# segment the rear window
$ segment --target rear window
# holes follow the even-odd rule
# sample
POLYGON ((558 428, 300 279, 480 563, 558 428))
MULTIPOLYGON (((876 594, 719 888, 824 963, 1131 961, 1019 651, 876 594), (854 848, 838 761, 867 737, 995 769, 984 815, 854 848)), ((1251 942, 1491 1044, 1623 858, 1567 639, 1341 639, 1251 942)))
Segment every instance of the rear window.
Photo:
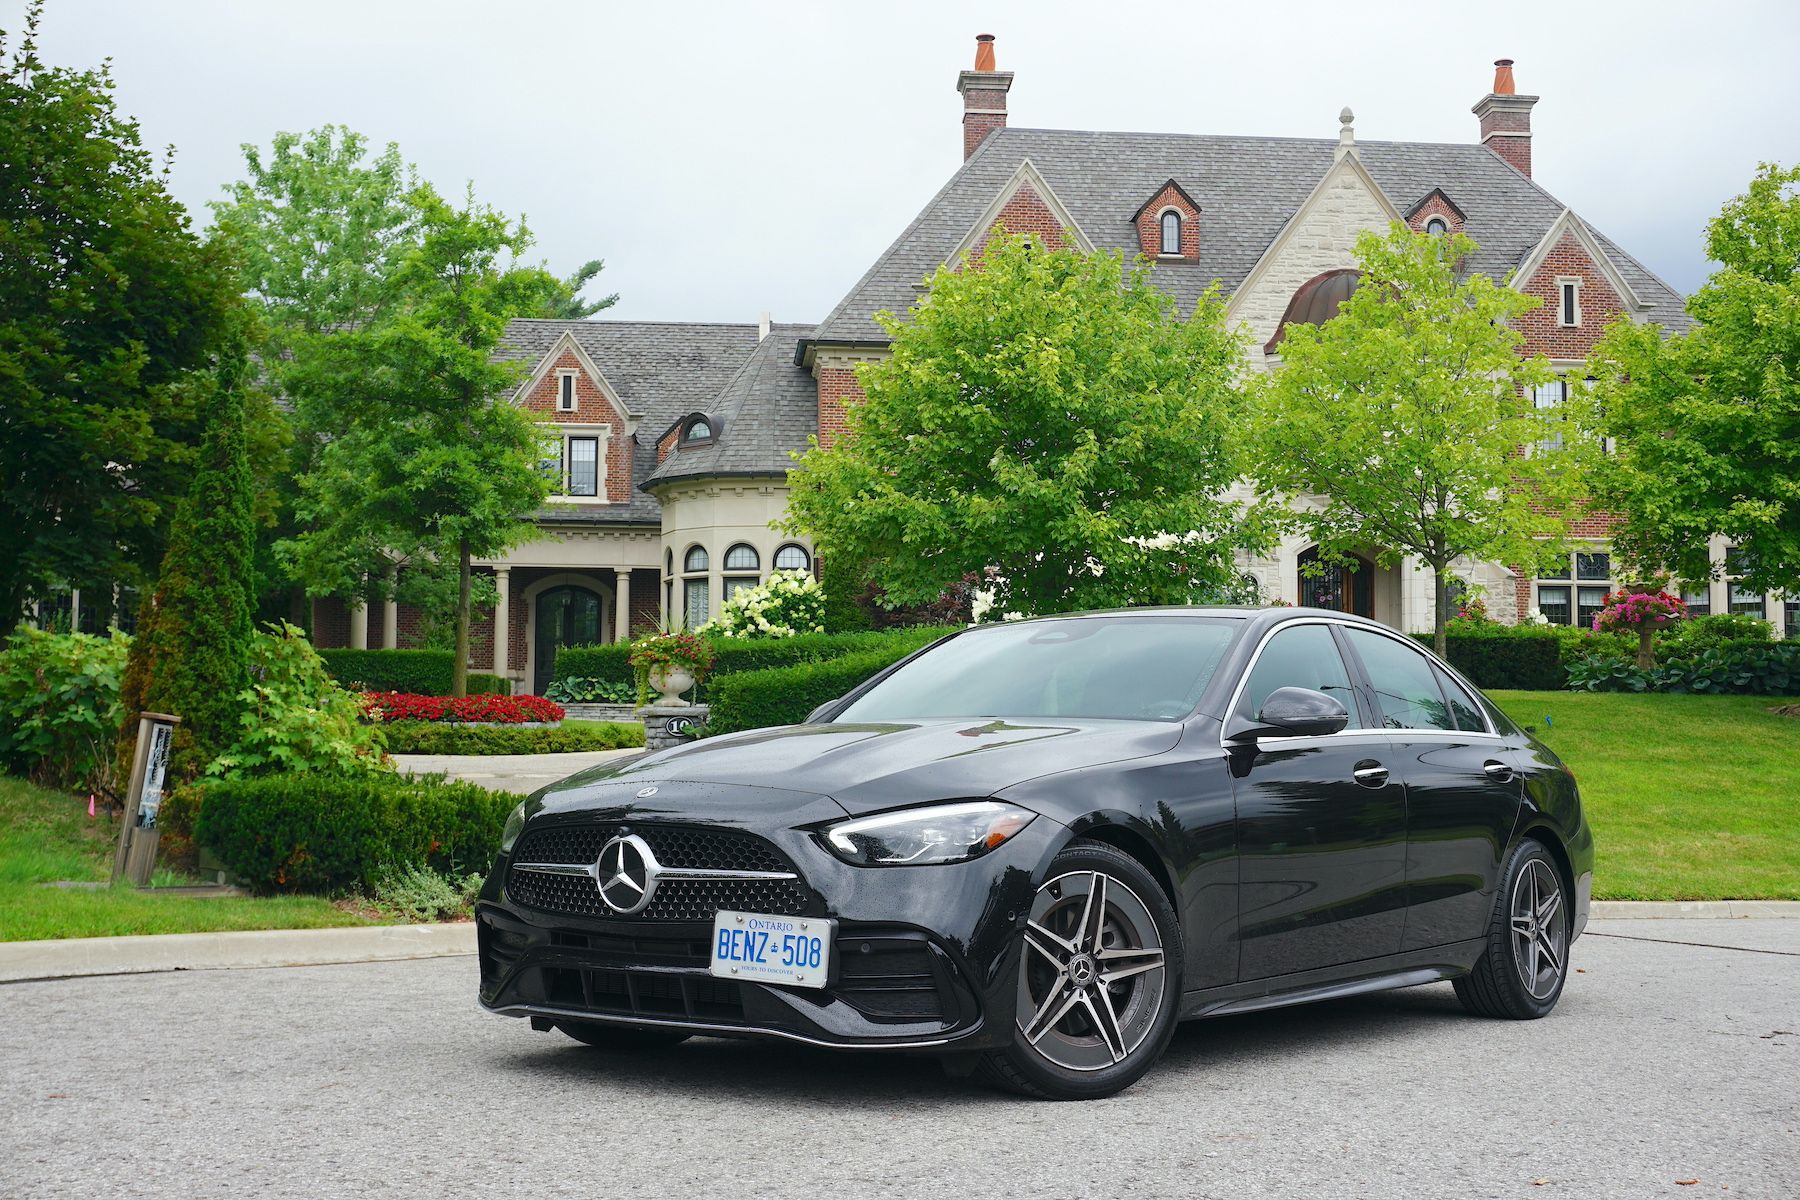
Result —
POLYGON ((1001 717, 1179 720, 1195 708, 1242 623, 1234 619, 1172 616, 1097 616, 993 626, 965 633, 921 655, 873 687, 835 719, 845 722, 899 721, 938 718, 1001 717))

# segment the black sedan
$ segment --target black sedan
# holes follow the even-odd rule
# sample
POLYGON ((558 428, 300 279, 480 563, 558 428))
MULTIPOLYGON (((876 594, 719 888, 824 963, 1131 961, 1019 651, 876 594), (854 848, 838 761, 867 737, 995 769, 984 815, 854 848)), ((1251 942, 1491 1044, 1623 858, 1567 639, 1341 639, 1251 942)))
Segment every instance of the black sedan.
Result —
POLYGON ((791 726, 718 737, 578 775, 539 792, 514 813, 477 909, 482 1004, 597 1046, 633 1051, 671 1045, 695 1034, 774 1037, 833 1047, 937 1052, 949 1067, 1033 1096, 1092 1099, 1128 1087, 1163 1053, 1175 1022, 1450 979, 1466 1008, 1489 1018, 1535 1019, 1555 1006, 1590 905, 1593 847, 1573 776, 1550 751, 1415 641, 1372 622, 1320 610, 1193 608, 1086 614, 979 627, 943 639, 791 726))

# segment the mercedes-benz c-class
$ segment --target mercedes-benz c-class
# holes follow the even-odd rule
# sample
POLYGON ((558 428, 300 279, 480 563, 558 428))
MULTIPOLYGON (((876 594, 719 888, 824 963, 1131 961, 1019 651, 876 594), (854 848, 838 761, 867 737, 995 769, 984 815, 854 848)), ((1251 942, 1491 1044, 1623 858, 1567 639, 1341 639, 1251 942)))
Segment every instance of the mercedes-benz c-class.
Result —
POLYGON ((1176 1022, 1449 979, 1465 1007, 1487 1018, 1541 1018, 1555 1006, 1590 905, 1593 847, 1573 776, 1551 751, 1415 641, 1371 621, 1320 610, 1187 608, 1081 614, 977 627, 944 638, 813 712, 806 723, 715 737, 588 771, 539 791, 513 813, 477 908, 481 1004, 592 1045, 641 1052, 700 1035, 780 1038, 835 1048, 938 1053, 950 1068, 1032 1096, 1077 1099, 1111 1095, 1139 1078, 1166 1048, 1176 1022))

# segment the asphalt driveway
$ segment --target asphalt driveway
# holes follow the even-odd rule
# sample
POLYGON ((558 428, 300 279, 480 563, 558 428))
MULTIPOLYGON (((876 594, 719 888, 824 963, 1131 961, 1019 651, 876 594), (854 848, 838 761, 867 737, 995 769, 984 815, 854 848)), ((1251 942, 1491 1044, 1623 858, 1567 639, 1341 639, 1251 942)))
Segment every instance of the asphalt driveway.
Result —
POLYGON ((668 1196, 1370 1196, 1793 1197, 1800 1194, 1800 920, 1635 920, 1598 923, 1575 950, 1576 975, 1553 1017, 1525 1025, 1462 1016, 1447 985, 1183 1026, 1161 1068, 1115 1099, 1069 1106, 1023 1101, 947 1081, 929 1060, 836 1054, 781 1044, 698 1040, 656 1059, 619 1058, 475 1009, 473 959, 161 974, 0 985, 0 1196, 603 1196, 620 1200, 668 1196))

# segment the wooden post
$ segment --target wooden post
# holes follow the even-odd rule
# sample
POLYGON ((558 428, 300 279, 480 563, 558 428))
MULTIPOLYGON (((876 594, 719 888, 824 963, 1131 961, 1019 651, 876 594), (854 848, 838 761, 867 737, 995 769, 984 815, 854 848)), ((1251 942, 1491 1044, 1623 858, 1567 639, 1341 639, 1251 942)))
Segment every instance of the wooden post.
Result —
POLYGON ((153 870, 159 833, 155 819, 164 794, 173 733, 181 718, 172 715, 146 712, 141 714, 131 776, 121 821, 120 838, 115 858, 113 882, 127 877, 138 886, 148 885, 153 870))

